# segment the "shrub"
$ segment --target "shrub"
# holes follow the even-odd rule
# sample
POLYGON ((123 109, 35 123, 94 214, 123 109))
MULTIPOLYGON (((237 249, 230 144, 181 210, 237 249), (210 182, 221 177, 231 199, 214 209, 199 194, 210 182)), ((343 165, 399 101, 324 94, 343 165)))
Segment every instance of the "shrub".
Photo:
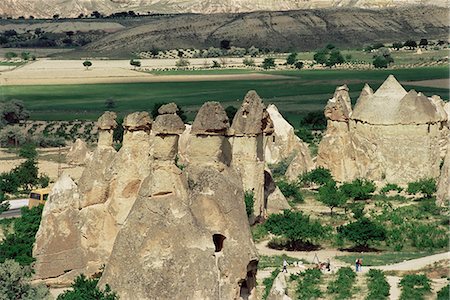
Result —
POLYGON ((250 58, 244 58, 243 60, 243 64, 246 66, 255 66, 255 62, 254 59, 250 58))
POLYGON ((295 133, 302 141, 310 144, 311 143, 314 141, 314 136, 311 130, 311 129, 304 127, 300 127, 295 133))
POLYGON ((22 266, 14 260, 8 259, 0 264, 0 299, 12 299, 33 300, 48 299, 49 293, 48 289, 44 285, 33 286, 30 284, 32 269, 27 266, 22 266))
POLYGON ((269 164, 269 167, 271 171, 274 178, 284 176, 289 166, 289 161, 285 159, 283 161, 282 159, 279 163, 273 164, 269 164))
POLYGON ((289 54, 286 60, 286 64, 289 65, 294 65, 297 61, 298 60, 297 57, 297 53, 295 52, 293 52, 289 54))
POLYGON ((380 191, 383 194, 385 194, 389 192, 390 191, 398 191, 396 192, 401 193, 403 190, 403 188, 402 188, 396 184, 387 183, 380 191))
POLYGON ((446 300, 450 299, 450 284, 448 284, 440 290, 437 294, 437 300, 446 300))
POLYGON ((328 235, 330 228, 325 226, 322 226, 319 221, 312 221, 309 216, 305 215, 301 212, 295 211, 284 210, 283 213, 270 215, 265 224, 268 231, 278 236, 286 237, 290 242, 298 242, 306 244, 312 244, 316 243, 324 238, 328 235))
POLYGON ((19 154, 18 152, 19 157, 21 157, 27 159, 36 159, 38 154, 36 150, 36 149, 35 145, 31 143, 26 143, 28 144, 24 144, 19 150, 19 154))
POLYGON ((246 191, 245 194, 245 198, 244 196, 246 210, 247 216, 250 218, 254 213, 254 193, 251 191, 246 191))
POLYGON ((376 68, 387 68, 389 64, 387 59, 385 57, 381 56, 376 56, 374 60, 373 61, 373 66, 376 68))
POLYGON ((337 279, 330 283, 327 288, 328 293, 336 295, 332 299, 347 299, 351 298, 352 294, 352 288, 355 282, 356 277, 356 273, 349 267, 341 267, 337 272, 337 279))
POLYGON ((312 184, 323 185, 329 182, 333 181, 333 179, 330 171, 329 170, 322 167, 319 167, 306 173, 300 176, 299 180, 303 183, 308 184, 312 184))
POLYGON ((297 69, 302 69, 304 67, 304 63, 300 61, 298 61, 294 63, 294 67, 297 69))
POLYGON ((262 65, 261 65, 263 69, 268 69, 275 68, 275 60, 276 59, 268 57, 270 58, 265 58, 262 63, 262 65))
POLYGON ((87 70, 92 66, 92 62, 88 60, 85 60, 83 63, 83 65, 86 69, 87 70))
POLYGON ((311 300, 321 298, 323 294, 320 289, 319 285, 321 281, 322 272, 317 269, 308 269, 300 274, 296 291, 297 297, 299 299, 307 299, 311 300))
POLYGON ((313 111, 307 113, 300 122, 300 126, 304 127, 308 127, 314 130, 322 130, 326 129, 327 125, 327 121, 323 111, 313 111))
POLYGON ((347 196, 352 198, 355 200, 364 200, 368 199, 373 195, 371 194, 375 191, 376 187, 373 181, 368 180, 359 178, 358 178, 349 183, 344 183, 340 188, 347 196))
POLYGON ((32 250, 35 239, 35 235, 39 228, 43 207, 42 205, 31 209, 25 207, 21 209, 22 215, 21 217, 14 220, 13 224, 14 232, 6 235, 4 239, 0 244, 0 262, 4 262, 8 259, 13 259, 24 266, 29 265, 34 261, 32 254, 32 250))
POLYGON ((385 241, 387 234, 386 229, 382 226, 368 219, 369 218, 362 217, 356 221, 339 227, 337 229, 339 235, 343 238, 353 242, 358 246, 368 247, 371 242, 378 241, 385 241))
POLYGON ((294 203, 300 203, 304 202, 303 196, 302 195, 297 185, 296 184, 287 182, 283 180, 277 181, 277 185, 282 193, 286 198, 294 203))
POLYGON ((368 288, 369 292, 367 297, 364 299, 369 300, 379 300, 388 299, 390 292, 390 286, 386 279, 385 275, 382 271, 374 269, 370 269, 368 273, 367 272, 368 288))
POLYGON ((256 242, 260 241, 265 238, 268 234, 268 231, 266 227, 262 224, 257 224, 251 227, 252 236, 255 243, 256 242))
POLYGON ((115 300, 119 299, 115 292, 111 291, 110 286, 106 285, 104 290, 97 287, 99 279, 87 279, 84 274, 82 274, 76 278, 74 282, 71 286, 73 290, 67 290, 62 294, 57 297, 57 300, 75 300, 84 299, 107 300, 115 300))
MULTIPOLYGON (((22 131, 20 127, 16 125, 15 126, 9 125, 10 126, 6 126, 0 130, 0 145, 5 147, 6 146, 21 145, 25 143, 27 139, 27 138, 26 134, 22 131)), ((0 121, 0 126, 1 124, 1 119, 0 121)))
POLYGON ((425 275, 411 274, 409 275, 405 275, 401 280, 399 284, 402 290, 402 292, 400 296, 400 300, 424 299, 424 296, 431 293, 431 289, 430 280, 425 275))
POLYGON ((230 122, 231 124, 233 120, 236 113, 237 113, 238 109, 235 107, 230 105, 225 108, 225 111, 230 122))
POLYGON ((186 59, 180 58, 176 61, 175 65, 176 67, 181 68, 186 67, 190 65, 190 62, 186 59))
POLYGON ((408 238, 411 240, 411 245, 419 249, 424 249, 443 248, 447 246, 448 242, 448 238, 446 230, 439 228, 437 228, 435 224, 422 224, 417 222, 410 227, 407 233, 408 238))
POLYGON ((427 179, 422 179, 414 182, 408 183, 407 192, 410 194, 416 194, 420 192, 420 193, 424 194, 426 198, 430 198, 432 197, 434 193, 436 193, 437 189, 435 180, 431 178, 427 179))

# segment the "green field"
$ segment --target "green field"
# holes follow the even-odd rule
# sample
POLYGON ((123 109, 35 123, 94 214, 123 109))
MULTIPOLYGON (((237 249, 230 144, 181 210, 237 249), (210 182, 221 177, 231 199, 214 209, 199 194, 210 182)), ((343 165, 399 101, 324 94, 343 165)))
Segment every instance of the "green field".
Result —
MULTIPOLYGON (((94 120, 106 109, 104 103, 107 98, 114 98, 116 105, 115 110, 121 114, 125 114, 133 111, 144 110, 150 111, 156 102, 169 102, 173 101, 182 106, 191 121, 197 110, 205 101, 221 101, 224 107, 230 105, 239 106, 244 96, 248 90, 256 90, 264 100, 266 104, 274 103, 294 126, 298 126, 299 119, 306 113, 311 111, 322 110, 327 101, 332 95, 337 85, 348 84, 352 101, 356 100, 365 82, 369 83, 373 88, 377 88, 389 74, 394 74, 399 81, 406 81, 449 78, 448 68, 443 67, 413 69, 356 71, 331 70, 270 71, 269 74, 285 75, 283 79, 192 82, 164 82, 142 83, 106 84, 63 85, 17 86, 1 86, 0 100, 20 99, 24 101, 27 107, 31 112, 31 118, 37 120, 94 120)), ((428 95, 437 94, 448 101, 450 89, 446 88, 419 87, 406 84, 404 88, 409 89, 413 88, 428 95)))

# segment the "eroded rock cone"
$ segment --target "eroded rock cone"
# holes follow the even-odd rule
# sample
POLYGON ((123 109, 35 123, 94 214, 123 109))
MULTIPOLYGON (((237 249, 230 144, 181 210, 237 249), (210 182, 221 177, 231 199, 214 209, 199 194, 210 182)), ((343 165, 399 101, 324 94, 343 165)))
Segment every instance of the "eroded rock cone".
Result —
POLYGON ((89 150, 86 143, 80 139, 76 139, 74 143, 70 148, 66 156, 66 160, 68 164, 75 165, 84 165, 90 158, 92 154, 89 150))
POLYGON ((82 273, 89 276, 99 273, 109 258, 115 238, 126 218, 131 207, 134 203, 137 193, 144 178, 148 176, 150 169, 149 153, 150 149, 150 130, 151 121, 145 113, 135 113, 125 118, 125 130, 122 149, 117 153, 112 146, 112 130, 115 123, 111 118, 114 114, 103 115, 99 120, 99 133, 104 134, 103 143, 99 143, 77 184, 73 183, 64 185, 70 187, 61 192, 52 193, 45 206, 39 231, 36 237, 36 244, 32 254, 36 259, 35 278, 44 280, 51 285, 57 285, 68 286, 78 274, 82 273))
MULTIPOLYGON (((119 295, 121 299, 151 299, 155 297, 162 299, 238 299, 240 295, 254 293, 257 259, 256 250, 252 241, 244 204, 244 194, 239 175, 223 161, 219 159, 211 163, 209 158, 221 157, 221 143, 215 142, 221 138, 216 131, 218 124, 211 124, 211 128, 203 127, 202 134, 192 136, 190 141, 198 139, 200 144, 206 145, 205 157, 196 156, 188 158, 190 162, 183 173, 174 163, 173 157, 160 155, 158 159, 154 161, 152 170, 142 185, 137 199, 124 225, 115 242, 114 249, 100 281, 100 285, 109 284, 119 295)), ((199 112, 201 118, 203 109, 208 110, 212 104, 205 104, 199 112)))

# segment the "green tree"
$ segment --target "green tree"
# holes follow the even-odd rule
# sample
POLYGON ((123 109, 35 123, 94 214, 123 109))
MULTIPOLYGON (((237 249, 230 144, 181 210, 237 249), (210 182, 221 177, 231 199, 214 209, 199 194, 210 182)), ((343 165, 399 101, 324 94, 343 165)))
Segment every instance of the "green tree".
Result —
POLYGON ((403 43, 399 42, 395 42, 392 44, 392 48, 396 49, 397 50, 401 49, 403 47, 403 43))
POLYGON ((7 60, 10 60, 17 57, 19 56, 14 52, 6 52, 5 55, 4 55, 7 60))
POLYGON ((26 60, 26 61, 30 60, 31 56, 29 52, 22 52, 21 55, 21 59, 26 60))
POLYGON ((230 122, 231 124, 233 120, 236 113, 237 113, 238 109, 235 107, 231 105, 225 108, 225 111, 227 115, 230 122))
POLYGON ((372 194, 376 189, 374 182, 366 179, 357 178, 350 183, 344 183, 340 188, 347 196, 352 198, 355 200, 365 200, 369 199, 372 195, 372 194))
POLYGON ((294 203, 300 203, 304 202, 303 196, 300 192, 299 188, 296 184, 287 182, 283 180, 281 180, 276 183, 282 193, 286 198, 294 203))
POLYGON ((57 297, 57 300, 94 300, 117 300, 120 298, 115 294, 107 284, 103 290, 98 287, 97 286, 99 279, 89 279, 83 274, 82 274, 76 278, 71 286, 72 288, 71 290, 67 290, 62 294, 57 297))
POLYGON ((427 39, 424 38, 420 40, 419 45, 419 46, 424 47, 428 46, 428 44, 429 44, 427 39))
POLYGON ((346 203, 348 199, 348 198, 345 193, 344 193, 337 187, 335 182, 333 181, 329 181, 325 183, 325 185, 319 188, 318 199, 319 201, 323 203, 330 208, 330 214, 333 215, 333 209, 337 207, 343 207, 346 203))
POLYGON ((177 68, 181 68, 188 67, 190 64, 189 60, 183 58, 179 58, 176 62, 175 65, 177 68))
POLYGON ((400 296, 400 300, 424 299, 426 295, 431 293, 431 281, 426 275, 422 274, 409 274, 404 276, 401 280, 399 284, 402 290, 402 292, 400 296))
POLYGON ((448 284, 440 290, 438 291, 437 296, 437 300, 446 300, 450 299, 450 284, 448 284))
POLYGON ((373 66, 376 68, 387 68, 389 64, 387 60, 382 56, 376 56, 374 60, 373 61, 373 66))
POLYGON ((43 207, 43 205, 31 208, 25 207, 21 208, 21 217, 14 220, 13 224, 14 232, 7 234, 3 241, 0 244, 0 262, 4 262, 8 259, 13 259, 24 266, 29 265, 34 261, 32 254, 32 250, 35 240, 35 236, 39 228, 43 207))
POLYGON ((345 60, 343 56, 338 49, 333 49, 330 54, 328 61, 327 60, 326 65, 330 67, 335 65, 337 64, 341 64, 345 62, 345 60))
POLYGON ((85 60, 83 63, 83 65, 86 69, 87 70, 92 66, 92 62, 88 60, 85 60))
POLYGON ((289 65, 294 65, 298 60, 297 55, 299 55, 295 52, 293 52, 289 54, 286 60, 286 64, 289 65))
POLYGON ((362 217, 354 222, 338 227, 337 230, 340 237, 348 240, 354 243, 358 246, 368 247, 372 242, 377 241, 383 241, 386 239, 387 235, 386 229, 382 226, 368 219, 369 218, 362 217))
POLYGON ((135 59, 131 59, 130 61, 130 65, 134 67, 135 70, 137 67, 141 67, 141 61, 135 59))
POLYGON ((314 54, 313 59, 319 64, 326 64, 328 60, 330 51, 328 50, 330 49, 321 49, 314 54))
POLYGON ((275 68, 275 59, 270 57, 269 58, 265 58, 262 63, 262 68, 264 69, 268 69, 275 68))
POLYGON ((19 150, 19 154, 18 152, 19 157, 27 159, 31 159, 33 160, 37 158, 38 154, 37 150, 35 145, 31 143, 26 143, 28 144, 24 144, 19 150))
POLYGON ((294 63, 294 67, 297 69, 302 69, 304 67, 304 63, 300 61, 298 61, 294 63))
MULTIPOLYGON (((1 214, 9 209, 9 203, 4 201, 6 200, 6 198, 4 193, 5 192, 0 189, 0 214, 1 214)), ((0 177, 0 182, 2 179, 0 175, 0 177)))
POLYGON ((317 167, 317 168, 308 172, 304 174, 299 177, 300 181, 301 182, 307 184, 312 184, 313 183, 319 185, 323 185, 329 182, 334 182, 330 171, 329 170, 322 167, 317 167))
POLYGON ((407 40, 404 44, 404 46, 409 48, 410 49, 415 49, 417 46, 417 42, 413 40, 407 40))
POLYGON ((49 295, 49 290, 43 285, 34 286, 30 284, 32 271, 30 267, 26 266, 22 266, 14 260, 8 259, 0 264, 0 299, 6 299, 37 300, 48 299, 49 295))
POLYGON ((16 124, 20 122, 28 119, 30 115, 29 111, 27 110, 23 101, 15 99, 7 102, 0 103, 0 126, 5 125, 12 124, 16 124))
POLYGON ((319 221, 312 221, 309 216, 305 215, 301 212, 297 211, 284 210, 282 214, 271 214, 264 225, 269 232, 278 236, 282 236, 294 243, 298 242, 308 244, 314 244, 327 237, 330 231, 329 227, 321 225, 319 221))

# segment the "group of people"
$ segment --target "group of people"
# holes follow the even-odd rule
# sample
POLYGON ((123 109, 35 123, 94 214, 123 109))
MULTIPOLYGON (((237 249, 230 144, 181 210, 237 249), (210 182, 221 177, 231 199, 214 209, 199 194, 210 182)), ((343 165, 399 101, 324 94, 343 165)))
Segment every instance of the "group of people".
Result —
POLYGON ((362 265, 362 258, 358 258, 357 260, 356 258, 355 264, 356 272, 361 271, 362 265))

